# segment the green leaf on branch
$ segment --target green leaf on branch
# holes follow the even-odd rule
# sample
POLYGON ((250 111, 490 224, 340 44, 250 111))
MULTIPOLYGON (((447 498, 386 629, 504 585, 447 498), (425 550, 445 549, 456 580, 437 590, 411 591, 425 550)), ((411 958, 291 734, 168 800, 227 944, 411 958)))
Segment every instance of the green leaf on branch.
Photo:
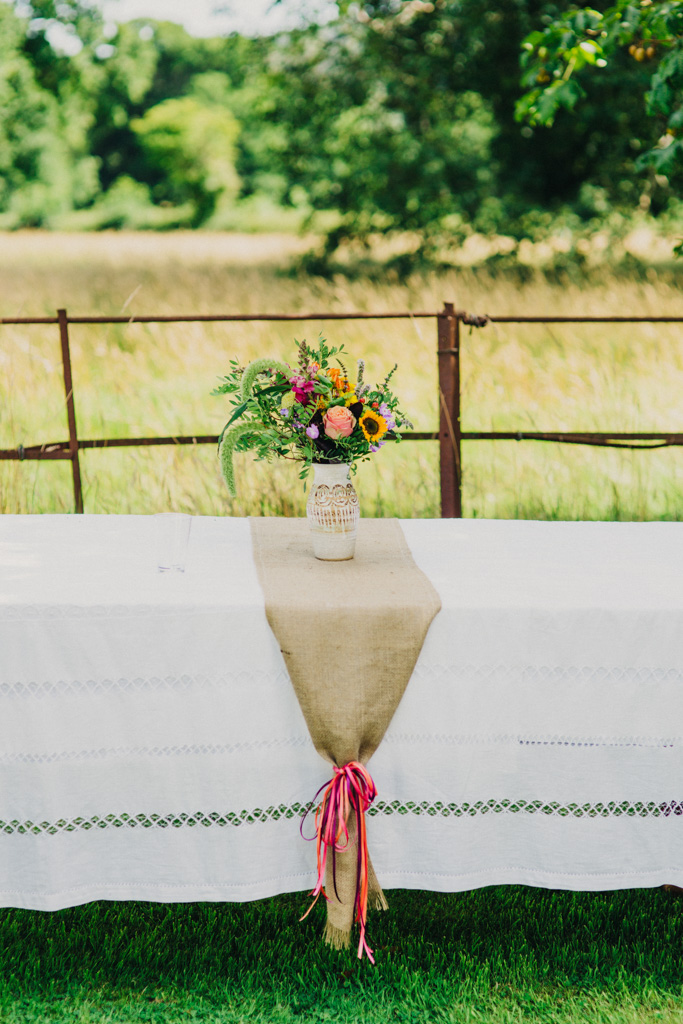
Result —
POLYGON ((219 447, 225 433, 235 420, 239 418, 246 410, 248 403, 244 402, 237 406, 229 420, 222 431, 218 441, 219 447))
POLYGON ((532 122, 546 126, 550 126, 553 122, 558 111, 562 106, 570 111, 581 97, 585 96, 585 90, 573 79, 567 80, 558 80, 554 82, 544 90, 539 90, 533 107, 527 111, 526 116, 530 118, 532 122))
POLYGON ((651 166, 658 174, 669 175, 683 160, 683 139, 674 140, 672 136, 667 137, 673 139, 669 144, 656 147, 644 153, 637 159, 636 164, 637 169, 642 170, 651 166))
POLYGON ((254 397, 259 398, 259 397, 273 393, 279 392, 283 394, 291 389, 291 383, 287 383, 285 384, 278 384, 272 385, 259 389, 254 389, 252 393, 254 397))

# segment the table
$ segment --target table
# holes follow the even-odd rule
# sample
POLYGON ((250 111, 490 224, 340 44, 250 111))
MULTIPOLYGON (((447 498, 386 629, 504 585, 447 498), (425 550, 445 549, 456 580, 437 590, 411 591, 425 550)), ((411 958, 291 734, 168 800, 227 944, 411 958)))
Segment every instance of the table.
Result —
MULTIPOLYGON (((153 516, 0 516, 0 905, 52 910, 97 899, 175 901, 242 901, 311 888, 315 878, 315 849, 299 837, 300 811, 329 776, 329 767, 314 751, 267 620, 252 559, 248 520, 194 517, 185 575, 157 573, 153 516)), ((368 842, 381 886, 453 892, 505 882, 584 891, 683 883, 683 525, 410 519, 401 524, 414 558, 439 591, 443 606, 430 629, 405 696, 380 747, 369 763, 379 794, 368 818, 368 842)))

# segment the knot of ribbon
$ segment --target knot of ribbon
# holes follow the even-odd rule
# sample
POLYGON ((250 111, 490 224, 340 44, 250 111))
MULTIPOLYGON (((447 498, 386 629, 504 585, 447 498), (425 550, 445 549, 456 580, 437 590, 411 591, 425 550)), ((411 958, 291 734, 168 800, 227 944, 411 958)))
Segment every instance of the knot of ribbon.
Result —
MULTIPOLYGON (((313 802, 323 793, 315 815, 316 835, 310 838, 317 840, 317 883, 311 894, 314 898, 301 920, 309 914, 321 893, 325 899, 329 900, 324 887, 328 850, 332 853, 332 877, 335 894, 339 900, 336 883, 336 854, 347 851, 349 843, 348 821, 351 814, 355 815, 357 830, 357 857, 355 898, 354 902, 355 918, 359 925, 360 931, 358 959, 365 953, 374 965, 374 958, 365 938, 369 880, 365 812, 369 808, 377 793, 375 785, 367 769, 360 762, 352 761, 341 767, 334 766, 334 776, 318 790, 313 802)), ((300 829, 303 837, 304 816, 300 829)))

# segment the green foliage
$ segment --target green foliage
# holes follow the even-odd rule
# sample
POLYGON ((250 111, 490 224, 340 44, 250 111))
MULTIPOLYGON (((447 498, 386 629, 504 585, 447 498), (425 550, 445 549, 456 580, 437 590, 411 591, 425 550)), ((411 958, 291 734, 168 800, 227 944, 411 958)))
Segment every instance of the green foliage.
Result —
MULTIPOLYGON (((616 63, 601 80, 588 86, 586 101, 548 131, 541 124, 519 126, 514 110, 523 90, 519 80, 519 47, 539 18, 550 23, 568 9, 569 4, 514 0, 440 0, 439 4, 371 0, 360 4, 342 3, 338 22, 287 38, 287 44, 271 52, 269 66, 271 111, 263 114, 280 132, 280 160, 289 189, 286 197, 294 204, 304 201, 314 210, 338 209, 341 221, 329 231, 319 259, 306 261, 308 268, 324 272, 338 246, 349 239, 368 241, 376 234, 394 234, 405 250, 394 263, 400 270, 457 245, 472 231, 536 238, 542 220, 565 208, 582 218, 587 205, 578 199, 584 184, 603 192, 608 209, 636 206, 643 192, 655 213, 664 207, 674 190, 669 183, 652 176, 643 184, 635 166, 648 118, 638 98, 645 86, 642 66, 634 61, 616 63)), ((559 98, 570 108, 578 95, 574 80, 560 82, 559 98)))
POLYGON ((227 106, 232 82, 241 82, 244 76, 243 62, 250 60, 250 41, 234 37, 227 39, 193 39, 179 25, 141 19, 119 26, 116 35, 108 40, 106 54, 98 63, 102 80, 97 92, 97 117, 91 133, 93 151, 100 161, 100 177, 103 188, 108 188, 121 173, 126 173, 147 184, 157 202, 168 202, 166 184, 154 160, 149 162, 130 121, 145 115, 145 111, 167 100, 192 95, 203 104, 227 106))
POLYGON ((66 125, 75 104, 68 101, 62 107, 52 93, 40 87, 32 63, 23 51, 24 25, 5 4, 0 4, 0 223, 11 227, 23 224, 35 226, 48 222, 50 216, 69 208, 73 202, 86 201, 95 194, 97 186, 95 162, 84 150, 78 124, 66 125))
POLYGON ((189 226, 195 210, 190 203, 170 208, 154 206, 148 186, 126 175, 121 175, 88 211, 80 211, 80 221, 96 230, 111 229, 166 229, 189 226), (90 219, 89 226, 86 219, 90 219))
POLYGON ((215 210, 218 201, 228 199, 237 193, 239 185, 235 168, 235 142, 239 127, 230 111, 218 105, 206 105, 192 96, 169 99, 147 110, 142 118, 131 121, 131 127, 138 137, 149 162, 159 173, 159 183, 156 188, 156 197, 172 203, 181 203, 188 200, 194 204, 193 226, 197 226, 207 220, 215 210))
POLYGON ((148 184, 145 177, 146 165, 137 137, 130 127, 130 120, 144 111, 146 98, 151 88, 159 59, 154 39, 136 23, 119 25, 117 34, 95 51, 95 61, 92 68, 93 86, 91 94, 93 98, 93 120, 89 130, 89 145, 99 164, 99 177, 102 190, 107 191, 121 175, 126 175, 148 184))
POLYGON ((646 150, 638 159, 638 169, 651 167, 660 175, 677 174, 683 165, 683 2, 676 0, 654 3, 648 0, 635 4, 627 0, 619 0, 602 11, 575 7, 550 21, 543 30, 533 31, 523 42, 523 83, 527 90, 517 104, 517 117, 533 124, 552 125, 561 107, 572 110, 579 100, 586 98, 586 73, 597 74, 622 61, 625 55, 648 70, 642 79, 641 94, 647 113, 655 119, 655 139, 650 132, 640 139, 646 150))
POLYGON ((110 29, 89 0, 35 0, 14 4, 0 1, 0 224, 159 227, 181 225, 239 229, 244 223, 302 224, 326 232, 323 246, 306 261, 311 268, 328 273, 351 251, 360 266, 379 235, 390 239, 393 271, 404 273, 421 262, 446 259, 472 232, 536 239, 563 226, 578 231, 638 207, 664 215, 682 186, 682 1, 573 5, 567 0, 340 0, 337 20, 268 38, 195 39, 170 22, 141 19, 110 29), (524 69, 520 84, 519 53, 524 41, 524 69))
POLYGON ((466 67, 480 30, 469 41, 463 38, 459 4, 448 0, 436 11, 428 4, 376 4, 353 7, 335 23, 291 38, 289 46, 273 53, 270 64, 273 110, 269 118, 284 130, 281 157, 292 203, 302 191, 312 209, 337 208, 343 216, 340 225, 328 235, 326 251, 329 255, 346 237, 367 239, 375 232, 416 231, 428 241, 443 231, 448 216, 472 217, 493 183, 491 142, 496 130, 490 102, 472 87, 466 67))
POLYGON ((39 0, 16 9, 29 16, 19 18, 8 3, 0 3, 0 137, 4 136, 0 160, 0 223, 7 225, 63 223, 67 212, 96 202, 91 215, 84 212, 79 222, 86 226, 109 226, 109 207, 113 225, 164 226, 171 222, 200 224, 224 203, 229 204, 240 188, 235 166, 238 126, 225 101, 231 82, 223 70, 229 65, 238 81, 246 55, 231 61, 225 55, 243 49, 227 40, 194 40, 177 25, 141 21, 120 25, 115 35, 106 34, 97 8, 79 0, 39 0), (160 216, 141 212, 145 202, 139 188, 134 201, 130 180, 147 188, 160 216), (171 98, 185 101, 182 105, 155 111, 171 98), (179 208, 175 219, 163 212, 170 204, 179 208))

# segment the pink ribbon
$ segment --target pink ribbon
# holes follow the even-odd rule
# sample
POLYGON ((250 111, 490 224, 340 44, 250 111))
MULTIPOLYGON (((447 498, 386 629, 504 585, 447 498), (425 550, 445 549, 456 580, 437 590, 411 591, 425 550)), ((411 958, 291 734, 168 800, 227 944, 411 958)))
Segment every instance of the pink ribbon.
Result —
MULTIPOLYGON (((370 806, 376 795, 376 787, 366 768, 358 762, 352 761, 340 768, 334 765, 334 775, 330 782, 321 787, 316 794, 315 800, 323 793, 315 815, 317 854, 318 880, 311 894, 314 898, 301 920, 309 914, 321 893, 328 900, 324 887, 328 850, 332 851, 332 874, 335 893, 339 899, 336 886, 336 853, 345 851, 348 847, 349 837, 347 823, 350 812, 355 813, 358 839, 355 900, 355 918, 360 928, 360 939, 358 949, 358 959, 365 953, 374 965, 374 956, 365 939, 369 880, 365 812, 370 806)), ((301 825, 302 830, 305 816, 301 825)))

